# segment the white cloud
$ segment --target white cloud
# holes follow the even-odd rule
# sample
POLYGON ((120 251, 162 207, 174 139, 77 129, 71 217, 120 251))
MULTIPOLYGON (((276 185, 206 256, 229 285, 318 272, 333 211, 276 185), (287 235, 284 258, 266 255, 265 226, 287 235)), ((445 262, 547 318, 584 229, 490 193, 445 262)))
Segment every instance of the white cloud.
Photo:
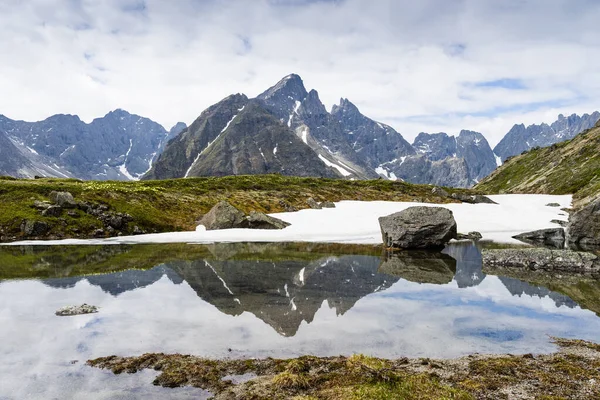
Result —
POLYGON ((180 0, 176 2, 153 0, 101 1, 0 0, 0 94, 0 112, 12 118, 39 120, 55 113, 75 113, 88 121, 118 107, 152 118, 168 127, 180 120, 190 123, 207 107, 231 93, 243 92, 252 97, 292 71, 302 75, 308 88, 316 88, 328 107, 343 96, 352 100, 368 116, 389 124, 410 139, 420 131, 457 133, 461 128, 482 131, 493 145, 516 123, 552 122, 558 113, 590 112, 600 108, 600 37, 597 33, 600 4, 590 0, 420 1, 377 0, 314 1, 288 0, 180 0), (506 82, 515 82, 517 89, 505 88, 506 82))

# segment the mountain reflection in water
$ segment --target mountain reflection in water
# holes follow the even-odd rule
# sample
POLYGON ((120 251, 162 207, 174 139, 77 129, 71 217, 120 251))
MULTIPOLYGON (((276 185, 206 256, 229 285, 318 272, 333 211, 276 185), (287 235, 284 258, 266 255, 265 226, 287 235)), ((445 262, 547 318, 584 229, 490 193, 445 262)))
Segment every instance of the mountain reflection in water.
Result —
MULTIPOLYGON (((42 280, 46 285, 57 288, 74 287, 80 280, 86 280, 91 284, 114 296, 133 290, 150 286, 165 276, 174 284, 187 283, 202 300, 213 305, 224 314, 235 316, 250 312, 284 336, 294 336, 302 322, 311 323, 324 301, 341 317, 362 298, 370 294, 386 290, 401 279, 411 282, 441 285, 455 281, 459 288, 467 288, 479 285, 487 278, 482 271, 480 250, 474 245, 456 244, 448 247, 441 253, 414 251, 386 254, 382 256, 360 255, 324 256, 313 261, 297 260, 283 260, 269 261, 236 259, 240 245, 232 243, 211 245, 212 258, 208 259, 169 261, 147 270, 129 270, 108 274, 42 280)), ((576 307, 577 303, 566 296, 513 278, 499 277, 500 281, 513 296, 549 297, 556 306, 576 307)))
POLYGON ((360 353, 382 357, 454 357, 472 353, 540 353, 553 351, 548 335, 593 340, 600 340, 596 284, 585 284, 586 292, 576 283, 563 287, 578 296, 577 302, 565 295, 514 277, 500 277, 482 273, 480 250, 473 245, 453 244, 440 253, 414 252, 383 254, 381 248, 369 246, 308 244, 245 244, 84 247, 0 247, 0 386, 0 399, 99 398, 201 398, 206 395, 191 389, 168 391, 147 384, 155 372, 115 377, 108 372, 92 369, 83 364, 87 359, 114 354, 136 355, 148 352, 188 353, 209 357, 292 357, 307 354, 326 356, 360 353), (100 306, 99 313, 72 317, 56 317, 53 312, 61 306, 85 303, 100 306), (579 307, 585 302, 594 312, 579 307))

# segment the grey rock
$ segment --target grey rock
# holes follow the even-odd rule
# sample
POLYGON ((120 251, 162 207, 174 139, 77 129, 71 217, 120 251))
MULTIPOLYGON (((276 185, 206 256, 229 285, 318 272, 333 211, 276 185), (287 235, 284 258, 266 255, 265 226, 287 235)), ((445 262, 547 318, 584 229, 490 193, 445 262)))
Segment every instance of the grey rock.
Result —
POLYGON ((494 153, 496 154, 504 161, 509 157, 517 155, 534 147, 547 147, 560 142, 571 139, 585 130, 592 128, 600 119, 600 112, 595 112, 591 114, 585 114, 580 117, 576 114, 566 117, 561 114, 555 122, 550 125, 544 123, 540 125, 531 125, 526 128, 524 124, 515 125, 503 138, 494 149, 494 153))
POLYGON ((336 207, 334 202, 328 201, 324 201, 319 204, 321 208, 334 208, 336 207))
POLYGON ((549 222, 557 224, 563 227, 566 227, 568 223, 568 221, 566 221, 562 220, 554 219, 549 222))
POLYGON ((580 210, 570 214, 567 227, 568 239, 567 239, 569 246, 578 247, 584 249, 600 247, 600 197, 596 199, 580 210))
POLYGON ((204 215, 200 221, 200 224, 205 226, 206 230, 212 230, 227 229, 243 227, 245 221, 245 217, 244 213, 225 201, 221 201, 214 206, 208 213, 204 215))
POLYGON ((467 234, 457 233, 457 237, 455 238, 458 240, 468 240, 477 241, 481 239, 483 237, 481 233, 476 231, 472 231, 467 234))
POLYGON ((127 223, 125 218, 123 216, 117 215, 112 215, 108 220, 108 226, 111 228, 119 230, 125 228, 127 223))
POLYGON ((446 284, 451 282, 456 272, 456 260, 450 256, 442 253, 419 250, 412 250, 401 252, 391 252, 387 253, 378 270, 379 273, 400 277, 409 281, 420 283, 446 284))
POLYGON ((565 240, 565 232, 563 228, 548 228, 550 229, 545 229, 528 232, 513 236, 515 239, 531 244, 551 247, 555 248, 560 249, 564 248, 565 240))
POLYGON ((61 215, 63 210, 64 209, 60 206, 57 205, 53 205, 42 211, 42 215, 44 216, 57 217, 61 215))
POLYGON ((246 222, 245 227, 252 229, 283 229, 288 226, 290 226, 290 224, 282 220, 272 217, 260 212, 252 211, 246 218, 246 222))
POLYGON ((72 194, 68 192, 62 192, 52 191, 49 196, 51 202, 63 208, 77 208, 77 203, 76 203, 72 194))
POLYGON ((35 200, 33 206, 35 208, 39 210, 45 210, 49 208, 52 204, 46 201, 43 201, 35 200))
POLYGON ((451 211, 445 208, 439 207, 429 207, 419 206, 408 208, 400 212, 384 217, 380 217, 379 220, 384 246, 394 248, 415 249, 438 248, 442 247, 451 239, 456 238, 457 232, 457 227, 456 222, 451 211))
POLYGON ((323 207, 318 202, 311 197, 309 198, 308 198, 306 202, 308 206, 312 209, 320 209, 323 207))
POLYGON ((497 203, 485 196, 481 195, 471 195, 460 193, 454 193, 450 196, 453 198, 466 203, 475 204, 483 203, 486 204, 497 204, 497 203))
POLYGON ((85 304, 78 306, 69 306, 63 307, 56 311, 54 315, 61 316, 71 316, 87 314, 93 313, 97 313, 98 309, 96 306, 85 304))
POLYGON ((75 218, 79 218, 80 215, 75 211, 71 211, 73 210, 69 211, 68 210, 67 215, 70 217, 75 218))
POLYGON ((482 249, 483 266, 487 268, 510 268, 534 271, 553 272, 564 272, 582 274, 589 274, 597 276, 600 270, 600 262, 598 256, 592 253, 567 250, 558 250, 542 248, 530 248, 526 249, 482 249))
POLYGON ((432 189, 431 193, 434 195, 442 197, 448 197, 450 196, 448 192, 442 188, 437 186, 432 189))
POLYGON ((299 210, 297 208, 282 200, 280 200, 279 205, 287 212, 294 212, 299 210))
POLYGON ((28 220, 23 220, 20 226, 21 233, 26 236, 40 236, 44 235, 48 232, 50 228, 47 223, 42 221, 28 220))
POLYGON ((99 238, 104 237, 106 234, 104 230, 105 229, 96 229, 94 232, 93 236, 99 238))
POLYGON ((548 207, 560 207, 560 204, 558 203, 549 203, 545 205, 548 207))
POLYGON ((146 233, 145 231, 140 228, 136 225, 135 227, 134 225, 133 232, 132 230, 133 235, 141 235, 146 233))

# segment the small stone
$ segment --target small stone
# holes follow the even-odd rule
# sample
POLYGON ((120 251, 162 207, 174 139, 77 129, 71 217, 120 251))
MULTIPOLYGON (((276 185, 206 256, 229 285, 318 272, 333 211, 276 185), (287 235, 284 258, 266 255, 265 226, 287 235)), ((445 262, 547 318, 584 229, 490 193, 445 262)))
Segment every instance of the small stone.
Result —
POLYGON ((134 226, 133 231, 133 235, 141 235, 146 233, 146 232, 137 226, 134 226))
POLYGON ((549 203, 545 205, 548 207, 560 207, 560 204, 558 203, 549 203))
POLYGON ((48 209, 51 205, 49 202, 45 201, 43 201, 35 200, 33 206, 33 207, 38 209, 40 210, 44 210, 48 209))
POLYGON ((60 316, 70 316, 88 314, 93 313, 97 313, 98 309, 96 306, 85 304, 78 306, 68 306, 61 308, 55 312, 55 315, 60 316))
POLYGON ((79 218, 79 214, 75 211, 69 211, 68 210, 67 215, 73 218, 79 218))
POLYGON ((95 230, 93 235, 98 238, 106 236, 105 235, 105 231, 102 229, 99 229, 95 230))

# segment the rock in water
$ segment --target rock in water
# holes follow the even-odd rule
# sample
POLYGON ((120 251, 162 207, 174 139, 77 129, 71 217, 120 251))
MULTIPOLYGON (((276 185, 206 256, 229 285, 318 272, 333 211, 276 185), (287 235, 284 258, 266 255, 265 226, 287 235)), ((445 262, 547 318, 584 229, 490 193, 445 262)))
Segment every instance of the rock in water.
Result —
POLYGON ((483 263, 484 267, 497 268, 511 268, 535 271, 579 273, 597 276, 600 271, 600 262, 599 257, 592 253, 571 251, 572 250, 558 250, 539 248, 530 248, 526 249, 485 249, 482 251, 483 263))
POLYGON ((97 313, 98 309, 96 306, 85 304, 78 306, 67 306, 60 309, 54 313, 58 316, 69 316, 80 315, 84 314, 97 313))
POLYGON ((529 244, 547 246, 555 248, 560 249, 564 248, 565 240, 565 233, 563 228, 552 228, 548 229, 544 229, 520 234, 512 237, 529 244))
POLYGON ((49 196, 51 201, 55 204, 63 208, 76 208, 77 204, 74 199, 70 192, 60 192, 52 191, 49 196))
POLYGON ((481 233, 476 231, 472 231, 467 234, 458 233, 456 239, 459 240, 466 240, 477 241, 481 240, 483 236, 482 235, 481 233))
POLYGON ((445 208, 439 207, 430 207, 418 206, 408 208, 400 212, 384 217, 380 217, 379 221, 384 245, 388 247, 410 249, 442 248, 449 240, 457 237, 457 225, 455 220, 451 211, 445 208))
POLYGON ((569 222, 567 226, 568 237, 567 241, 571 246, 584 248, 582 249, 600 247, 600 196, 582 209, 569 215, 569 222))
POLYGON ((214 230, 236 228, 244 227, 245 217, 244 213, 233 206, 226 201, 221 201, 212 208, 208 213, 204 215, 200 222, 201 225, 204 225, 207 230, 214 230))
POLYGON ((246 227, 253 229, 283 229, 288 226, 290 226, 290 224, 282 220, 272 217, 260 212, 256 212, 252 211, 246 218, 246 227))

